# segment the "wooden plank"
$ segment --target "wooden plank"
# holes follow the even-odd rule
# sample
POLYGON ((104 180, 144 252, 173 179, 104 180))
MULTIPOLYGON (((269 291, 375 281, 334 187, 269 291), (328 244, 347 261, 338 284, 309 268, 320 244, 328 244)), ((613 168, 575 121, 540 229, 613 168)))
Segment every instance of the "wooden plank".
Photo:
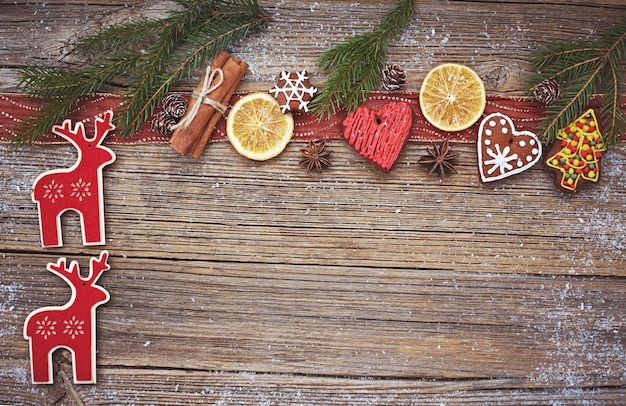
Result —
MULTIPOLYGON (((299 145, 290 145, 281 158, 265 164, 252 163, 235 156, 227 143, 210 144, 206 163, 176 157, 175 152, 165 145, 142 146, 139 160, 135 146, 114 146, 119 159, 106 173, 108 247, 130 256, 139 254, 154 257, 196 258, 204 260, 384 267, 391 263, 400 268, 480 270, 487 272, 610 275, 624 275, 624 267, 615 266, 623 261, 625 192, 618 175, 622 169, 624 146, 610 152, 603 161, 607 175, 600 186, 577 195, 567 195, 553 189, 552 174, 539 166, 531 169, 525 177, 514 177, 494 185, 484 186, 479 182, 475 167, 475 146, 454 146, 461 154, 458 176, 451 177, 442 185, 435 176, 428 177, 417 163, 426 145, 418 143, 409 145, 392 173, 382 174, 339 141, 331 141, 335 165, 321 177, 310 176, 297 165, 299 145)), ((38 173, 32 166, 40 162, 60 167, 72 165, 72 151, 64 147, 35 146, 25 151, 13 152, 5 148, 5 160, 18 159, 25 164, 9 165, 5 187, 14 205, 4 212, 12 232, 0 234, 0 241, 8 250, 18 250, 26 244, 34 251, 39 244, 37 214, 27 191, 38 173)), ((67 223, 65 241, 70 248, 81 244, 77 217, 64 217, 67 223)))
MULTIPOLYGON (((543 42, 552 40, 556 30, 560 37, 593 38, 601 25, 617 22, 626 10, 622 1, 602 1, 602 7, 595 5, 589 10, 590 1, 569 2, 565 13, 561 1, 532 5, 496 2, 420 2, 415 18, 400 40, 390 46, 389 59, 405 68, 409 77, 406 90, 417 90, 425 73, 436 64, 452 60, 472 66, 483 77, 490 93, 523 94, 524 77, 530 73, 527 61, 531 51, 543 42), (580 18, 591 13, 594 18, 580 18)), ((259 2, 272 17, 268 25, 256 31, 244 41, 232 46, 232 52, 251 65, 240 89, 266 89, 274 83, 281 69, 295 70, 306 67, 315 83, 323 82, 325 75, 315 67, 320 54, 329 47, 353 34, 370 29, 384 13, 378 1, 283 1, 279 3, 266 0, 259 2), (346 13, 345 18, 338 18, 338 13, 346 13)), ((173 6, 171 2, 163 1, 151 2, 151 6, 141 6, 134 2, 114 3, 106 7, 92 2, 68 6, 68 2, 50 1, 37 6, 31 3, 11 2, 3 7, 4 25, 0 19, 0 35, 13 39, 3 51, 3 66, 16 67, 31 63, 54 65, 80 62, 69 53, 71 41, 102 27, 132 19, 164 17, 173 6)), ((180 85, 184 89, 193 89, 197 79, 180 85)), ((14 81, 14 73, 8 73, 10 81, 14 81)))
MULTIPOLYGON (((104 276, 101 284, 116 294, 108 305, 99 311, 99 352, 102 365, 177 369, 182 364, 192 370, 249 370, 266 373, 299 373, 345 376, 412 377, 464 379, 499 377, 536 379, 574 384, 595 382, 617 386, 624 372, 623 334, 624 284, 613 280, 579 276, 536 276, 513 274, 493 274, 486 278, 483 273, 438 270, 401 270, 394 268, 331 267, 178 260, 152 260, 147 258, 119 257, 111 259, 112 271, 104 276), (185 351, 172 357, 182 347, 185 351)), ((48 257, 36 254, 29 262, 26 255, 4 253, 4 275, 10 282, 5 324, 24 319, 29 311, 47 304, 63 305, 70 291, 51 274, 40 274, 48 257)), ((20 339, 21 329, 15 328, 0 338, 10 342, 2 356, 18 359, 27 358, 27 342, 20 339)))
MULTIPOLYGON (((234 373, 225 371, 133 370, 118 368, 101 368, 102 383, 89 388, 71 386, 67 382, 69 364, 62 362, 61 366, 63 382, 51 388, 36 387, 31 393, 20 393, 20 397, 15 399, 26 404, 40 402, 42 398, 68 404, 76 399, 87 404, 181 404, 181 398, 192 404, 314 404, 337 405, 374 405, 383 404, 406 405, 439 405, 443 404, 460 405, 492 404, 509 405, 554 403, 561 404, 600 403, 604 405, 620 405, 619 401, 624 395, 624 388, 536 388, 527 386, 518 380, 481 380, 461 381, 402 380, 346 378, 339 379, 321 376, 284 374, 278 375, 247 372, 234 373)), ((15 385, 14 390, 19 391, 20 387, 15 385)))

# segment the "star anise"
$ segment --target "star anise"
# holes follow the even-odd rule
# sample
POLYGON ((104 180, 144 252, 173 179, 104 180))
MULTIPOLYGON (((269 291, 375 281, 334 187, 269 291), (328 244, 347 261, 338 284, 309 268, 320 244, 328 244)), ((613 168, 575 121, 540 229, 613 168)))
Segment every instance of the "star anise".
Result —
POLYGON ((308 147, 300 150, 303 158, 298 164, 306 165, 308 174, 314 167, 318 173, 322 173, 323 167, 332 165, 329 158, 332 153, 332 151, 325 149, 325 140, 323 140, 318 142, 310 141, 308 147))
POLYGON ((433 149, 426 148, 426 150, 429 155, 421 158, 419 162, 421 164, 431 165, 430 166, 427 173, 429 175, 436 171, 442 181, 444 180, 445 170, 448 170, 449 172, 458 173, 451 162, 451 161, 455 159, 460 155, 457 153, 451 153, 449 150, 449 141, 445 140, 441 145, 433 145, 433 149))

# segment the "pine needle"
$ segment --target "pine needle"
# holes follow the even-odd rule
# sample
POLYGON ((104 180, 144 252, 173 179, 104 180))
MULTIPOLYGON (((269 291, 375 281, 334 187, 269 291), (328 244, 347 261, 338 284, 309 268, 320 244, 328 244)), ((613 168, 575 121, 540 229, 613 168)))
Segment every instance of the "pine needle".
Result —
POLYGON ((312 102, 312 113, 321 118, 325 117, 329 118, 341 108, 351 111, 355 110, 379 84, 389 43, 398 38, 404 29, 412 19, 415 9, 415 0, 398 0, 396 6, 388 11, 373 30, 350 38, 326 50, 321 56, 318 65, 323 71, 330 71, 327 81, 312 102))
POLYGON ((600 118, 604 123, 603 136, 607 146, 613 146, 620 135, 626 131, 626 117, 620 106, 623 77, 621 66, 626 58, 626 19, 608 29, 602 39, 595 41, 561 41, 539 49, 533 53, 530 61, 539 73, 530 79, 530 92, 536 83, 546 80, 553 80, 561 85, 561 96, 546 109, 546 115, 539 125, 540 137, 546 145, 553 142, 559 129, 563 128, 571 123, 585 111, 594 95, 604 92, 600 112, 600 118))

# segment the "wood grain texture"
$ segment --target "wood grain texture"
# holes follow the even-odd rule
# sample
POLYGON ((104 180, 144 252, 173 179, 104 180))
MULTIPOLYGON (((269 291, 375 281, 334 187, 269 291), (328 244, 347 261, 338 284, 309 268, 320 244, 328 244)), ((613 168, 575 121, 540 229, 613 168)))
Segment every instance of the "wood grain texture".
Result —
MULTIPOLYGON (((16 151, 6 144, 0 147, 0 404, 90 405, 94 404, 345 405, 623 405, 626 398, 626 188, 623 183, 626 154, 624 142, 604 156, 602 182, 571 196, 555 190, 551 172, 539 164, 524 174, 489 185, 479 183, 475 145, 454 144, 460 173, 441 182, 417 163, 428 144, 409 142, 392 172, 384 174, 366 162, 342 140, 329 141, 333 166, 320 175, 309 174, 297 164, 302 146, 293 142, 278 158, 259 164, 239 156, 227 142, 210 144, 201 160, 182 157, 165 144, 114 145, 118 161, 105 169, 106 232, 111 268, 100 281, 111 293, 111 301, 98 309, 98 384, 73 385, 70 353, 60 350, 54 353, 55 385, 31 385, 27 341, 21 336, 25 317, 35 308, 66 303, 71 292, 60 279, 45 271, 45 265, 63 255, 85 265, 102 247, 83 247, 77 216, 63 216, 64 248, 41 249, 36 209, 29 195, 34 179, 45 170, 73 165, 76 153, 68 146, 36 146, 16 151)), ((469 64, 484 78, 489 93, 523 95, 530 51, 557 38, 596 38, 605 26, 626 17, 623 1, 552 1, 548 2, 438 1, 418 1, 418 14, 402 38, 391 47, 389 57, 408 71, 407 90, 417 90, 427 70, 446 60, 469 64)), ((228 50, 251 66, 239 90, 269 90, 281 69, 307 69, 318 85, 325 76, 314 67, 320 52, 349 35, 370 29, 393 1, 260 1, 273 21, 228 50)), ((115 22, 164 15, 175 6, 170 2, 51 1, 40 3, 0 1, 0 91, 16 91, 17 68, 28 64, 73 65, 81 63, 68 53, 71 40, 115 22)), ((178 85, 181 90, 193 89, 196 79, 178 85)), ((122 82, 108 90, 123 93, 122 82)))

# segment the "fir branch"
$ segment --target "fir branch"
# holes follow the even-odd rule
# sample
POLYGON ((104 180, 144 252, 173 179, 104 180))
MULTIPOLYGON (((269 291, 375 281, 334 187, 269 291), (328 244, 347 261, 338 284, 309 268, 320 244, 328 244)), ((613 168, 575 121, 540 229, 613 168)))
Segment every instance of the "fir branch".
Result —
POLYGON ((385 65, 385 59, 389 43, 399 37, 412 18, 415 10, 415 0, 398 0, 396 6, 388 11, 373 30, 350 38, 345 41, 330 48, 321 55, 318 65, 322 71, 330 71, 327 81, 312 102, 312 112, 319 117, 329 117, 341 108, 345 108, 349 111, 355 110, 379 84, 382 71, 385 65))
POLYGON ((603 136, 606 143, 610 146, 614 145, 619 137, 626 129, 626 117, 620 106, 623 77, 621 66, 626 58, 626 19, 624 21, 611 27, 601 40, 593 41, 584 41, 558 42, 535 51, 530 61, 540 73, 530 78, 530 92, 536 83, 546 80, 553 80, 560 83, 562 90, 561 97, 546 109, 546 115, 539 125, 540 137, 544 143, 549 144, 553 142, 559 129, 566 126, 582 114, 595 94, 604 92, 600 112, 600 117, 604 123, 603 136))
POLYGON ((87 66, 78 71, 71 71, 64 68, 31 66, 19 70, 20 78, 18 85, 29 95, 46 99, 51 98, 61 98, 68 94, 79 93, 79 97, 93 93, 103 85, 132 68, 139 58, 139 54, 132 55, 112 55, 107 57, 107 63, 95 66, 87 66))
POLYGON ((76 72, 61 68, 31 66, 20 70, 20 80, 18 84, 28 95, 44 99, 42 109, 20 124, 15 131, 18 135, 11 138, 12 143, 17 147, 23 147, 29 145, 38 137, 44 134, 63 117, 69 113, 76 104, 84 97, 95 92, 115 77, 123 73, 135 65, 140 55, 136 54, 128 56, 109 56, 107 64, 95 66, 88 66, 76 72))
POLYGON ((242 7, 245 11, 238 13, 231 12, 217 15, 194 29, 185 39, 185 45, 181 46, 171 57, 173 68, 169 70, 153 70, 156 74, 151 83, 144 82, 142 86, 136 86, 136 92, 127 96, 128 103, 122 111, 122 115, 119 119, 122 126, 121 135, 125 136, 137 130, 150 116, 164 95, 168 93, 172 85, 183 78, 188 77, 208 59, 212 56, 216 55, 234 40, 244 37, 251 28, 266 21, 266 17, 259 14, 260 10, 250 7, 253 2, 245 1, 246 5, 242 7), (141 90, 149 88, 149 92, 141 93, 141 90))
POLYGON ((606 48, 594 46, 593 42, 585 41, 573 41, 569 42, 558 42, 544 47, 534 52, 531 61, 537 69, 542 69, 547 66, 563 61, 581 60, 593 58, 606 52, 606 48))
MULTIPOLYGON (((615 140, 626 128, 626 118, 620 106, 620 91, 623 87, 623 76, 620 70, 620 66, 614 64, 618 61, 611 60, 608 76, 602 81, 607 83, 605 92, 600 109, 601 113, 601 117, 603 117, 605 126, 604 131, 608 134, 616 134, 615 140)), ((615 141, 609 137, 609 145, 612 145, 615 141)))
POLYGON ((82 75, 70 71, 66 69, 56 67, 36 66, 28 66, 19 71, 20 77, 17 86, 23 89, 27 95, 48 99, 71 92, 76 88, 82 86, 84 81, 82 75))
POLYGON ((156 95, 151 92, 158 86, 158 78, 167 68, 167 63, 175 48, 194 29, 196 22, 196 10, 190 8, 178 13, 176 24, 167 24, 162 33, 148 48, 145 52, 146 57, 141 60, 137 67, 130 86, 130 92, 126 95, 122 115, 119 119, 122 137, 132 133, 148 118, 153 109, 146 109, 143 103, 152 94, 156 100, 160 100, 163 94, 156 95))
MULTIPOLYGON (((162 20, 151 19, 112 26, 102 32, 79 39, 74 45, 73 51, 80 56, 88 56, 116 52, 138 46, 154 36, 159 35, 167 24, 167 20, 162 20)), ((174 22, 174 17, 168 19, 174 22)))
POLYGON ((27 95, 54 100, 45 102, 44 108, 30 117, 29 121, 16 130, 17 135, 12 140, 16 147, 26 146, 45 133, 64 116, 70 112, 83 97, 96 92, 119 76, 129 75, 130 83, 121 112, 115 118, 122 137, 132 134, 148 119, 162 98, 177 81, 189 78, 201 65, 224 49, 231 42, 246 35, 250 29, 264 23, 268 20, 255 0, 175 0, 185 9, 171 13, 167 18, 113 26, 99 33, 77 41, 74 51, 81 56, 100 55, 92 63, 75 72, 62 68, 28 67, 21 70, 19 86, 27 95))

